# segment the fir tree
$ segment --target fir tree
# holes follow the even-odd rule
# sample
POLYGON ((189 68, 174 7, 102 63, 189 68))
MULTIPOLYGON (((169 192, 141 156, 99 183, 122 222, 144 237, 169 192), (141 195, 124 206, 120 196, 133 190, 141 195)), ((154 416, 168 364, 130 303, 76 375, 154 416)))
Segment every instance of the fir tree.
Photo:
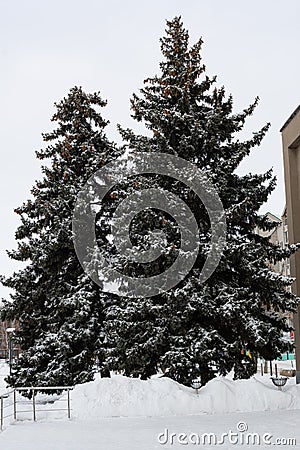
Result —
MULTIPOLYGON (((151 176, 141 178, 139 188, 158 185, 173 192, 189 204, 198 221, 201 244, 197 262, 185 280, 171 290, 158 296, 141 300, 123 298, 120 304, 109 309, 106 324, 110 345, 109 361, 129 375, 147 378, 161 368, 172 378, 187 385, 200 373, 203 385, 218 373, 224 375, 233 369, 236 378, 247 378, 256 372, 256 355, 273 360, 288 347, 281 334, 289 328, 282 313, 295 310, 296 298, 288 289, 292 280, 275 273, 269 265, 290 256, 298 246, 290 246, 283 249, 256 233, 256 229, 270 230, 276 225, 258 212, 276 185, 271 170, 263 174, 238 175, 235 170, 254 147, 259 146, 269 127, 268 123, 247 141, 240 141, 238 134, 257 105, 258 99, 240 113, 234 113, 232 95, 226 96, 224 87, 216 87, 216 77, 208 78, 201 60, 202 39, 189 48, 189 36, 180 18, 167 22, 166 35, 160 40, 163 61, 160 65, 160 74, 145 80, 140 96, 134 94, 131 103, 133 118, 144 123, 151 135, 137 135, 133 131, 121 129, 121 133, 129 148, 137 152, 160 152, 180 156, 207 172, 219 194, 226 212, 227 228, 227 243, 221 262, 211 277, 203 285, 199 281, 199 275, 205 260, 210 237, 210 223, 202 203, 188 188, 165 177, 151 176)), ((167 228, 171 239, 159 260, 164 263, 135 268, 135 276, 151 276, 166 264, 166 254, 180 246, 174 221, 157 210, 148 210, 136 218, 131 229, 132 240, 139 246, 139 235, 146 229, 167 228)))
POLYGON ((119 154, 115 147, 106 138, 103 130, 107 124, 97 109, 106 105, 99 93, 89 94, 84 93, 81 87, 74 87, 60 103, 56 104, 56 111, 51 120, 58 124, 54 131, 43 135, 43 139, 49 144, 46 149, 36 152, 37 158, 48 163, 41 168, 44 175, 42 180, 36 182, 31 192, 32 198, 14 211, 20 216, 21 224, 16 231, 17 250, 7 252, 12 259, 27 262, 27 266, 7 279, 2 278, 2 283, 13 290, 10 300, 6 300, 2 312, 2 319, 17 318, 20 322, 20 328, 15 338, 20 345, 22 353, 7 381, 12 385, 69 385, 85 382, 93 379, 95 361, 97 357, 101 366, 105 357, 103 345, 103 328, 104 308, 110 301, 83 271, 75 253, 72 237, 72 217, 76 196, 88 178, 103 165, 119 154))

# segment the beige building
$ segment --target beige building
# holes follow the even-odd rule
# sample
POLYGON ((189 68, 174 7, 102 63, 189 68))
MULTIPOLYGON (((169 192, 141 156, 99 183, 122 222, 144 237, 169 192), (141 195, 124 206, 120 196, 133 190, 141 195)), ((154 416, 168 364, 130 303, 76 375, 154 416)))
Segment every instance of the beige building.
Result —
MULTIPOLYGON (((282 137, 285 182, 287 215, 288 237, 290 243, 296 243, 300 242, 300 105, 285 123, 281 129, 282 137)), ((298 306, 298 311, 294 316, 295 337, 296 357, 296 367, 297 373, 295 382, 300 383, 300 302, 298 306)), ((298 250, 290 259, 290 264, 291 276, 295 277, 296 279, 292 286, 293 292, 300 297, 300 251, 298 250)))

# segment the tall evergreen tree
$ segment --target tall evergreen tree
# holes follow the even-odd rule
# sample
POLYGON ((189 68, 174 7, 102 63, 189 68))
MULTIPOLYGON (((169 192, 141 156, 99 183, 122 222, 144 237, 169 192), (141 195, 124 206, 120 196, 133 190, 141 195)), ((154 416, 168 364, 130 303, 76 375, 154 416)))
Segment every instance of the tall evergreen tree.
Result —
POLYGON ((15 337, 22 350, 21 357, 14 366, 12 373, 8 380, 11 385, 66 385, 88 381, 93 378, 93 367, 97 357, 102 365, 104 359, 103 338, 103 309, 110 301, 83 271, 75 253, 72 237, 72 217, 76 197, 86 181, 94 172, 120 153, 107 139, 103 131, 108 122, 103 120, 98 108, 106 105, 99 93, 87 94, 79 87, 74 87, 60 103, 56 104, 56 111, 52 119, 58 125, 53 131, 43 135, 43 139, 49 144, 46 149, 36 152, 37 158, 48 162, 41 168, 44 175, 42 180, 36 182, 31 192, 32 198, 14 211, 20 216, 21 223, 16 232, 18 248, 7 253, 12 259, 27 262, 26 267, 8 278, 2 278, 2 283, 13 290, 10 300, 5 301, 4 307, 1 312, 3 319, 19 319, 20 328, 15 337))
MULTIPOLYGON (((274 188, 275 180, 271 170, 263 174, 238 175, 235 170, 254 147, 259 146, 269 127, 269 123, 247 141, 241 141, 237 134, 243 129, 246 119, 253 113, 258 100, 240 113, 233 113, 233 98, 226 95, 224 87, 218 88, 215 79, 205 75, 205 68, 201 60, 202 39, 189 48, 189 36, 180 18, 167 22, 166 35, 160 40, 163 61, 160 65, 160 74, 145 80, 140 96, 134 94, 131 103, 133 118, 144 123, 151 135, 138 135, 128 129, 121 129, 121 133, 129 148, 137 152, 161 152, 181 157, 207 172, 219 194, 226 213, 227 227, 227 243, 221 262, 211 277, 202 285, 198 278, 204 263, 210 238, 210 223, 201 200, 185 186, 166 177, 150 176, 142 178, 137 189, 157 185, 170 190, 189 204, 198 222, 201 241, 198 259, 186 279, 171 290, 155 297, 144 299, 123 299, 119 305, 109 309, 106 324, 110 345, 109 361, 127 374, 146 378, 163 368, 171 378, 188 385, 201 372, 203 385, 218 372, 224 375, 233 369, 236 378, 248 378, 257 371, 255 361, 257 354, 269 360, 275 358, 288 347, 281 334, 289 328, 282 313, 295 310, 296 298, 288 289, 292 280, 275 273, 269 265, 290 256, 298 246, 288 246, 283 249, 256 233, 257 228, 270 231, 275 225, 258 211, 274 188), (251 355, 247 355, 244 349, 249 350, 251 355)), ((158 260, 166 263, 166 253, 176 255, 180 242, 174 221, 160 211, 148 210, 136 218, 131 229, 132 239, 139 249, 139 236, 146 229, 165 228, 172 237, 158 260)), ((157 263, 135 269, 135 276, 150 276, 158 273, 157 263)))

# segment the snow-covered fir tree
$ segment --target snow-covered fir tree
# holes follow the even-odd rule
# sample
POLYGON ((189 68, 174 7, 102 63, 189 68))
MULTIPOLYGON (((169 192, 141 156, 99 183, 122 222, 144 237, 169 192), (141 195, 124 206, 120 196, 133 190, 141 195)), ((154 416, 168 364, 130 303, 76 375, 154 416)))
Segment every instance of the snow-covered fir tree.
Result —
POLYGON ((103 345, 103 309, 111 301, 91 279, 84 273, 75 253, 72 237, 72 220, 74 204, 78 193, 88 178, 103 165, 119 155, 119 151, 107 139, 103 130, 108 123, 102 119, 99 109, 106 105, 99 93, 87 94, 79 87, 74 87, 62 101, 55 105, 56 111, 52 119, 57 125, 54 131, 43 135, 43 139, 49 144, 46 148, 36 153, 38 159, 45 160, 46 164, 42 166, 43 178, 36 182, 31 192, 32 198, 14 211, 20 216, 21 223, 16 232, 17 250, 8 252, 10 257, 15 260, 28 262, 26 267, 6 279, 2 277, 2 283, 13 290, 10 300, 5 301, 1 314, 3 319, 19 319, 20 328, 15 337, 22 350, 20 358, 14 366, 8 381, 11 385, 23 386, 40 385, 68 385, 92 380, 95 363, 97 359, 101 366, 105 357, 103 345))
MULTIPOLYGON (((292 280, 275 273, 269 265, 289 256, 296 250, 296 246, 281 248, 255 232, 256 227, 270 231, 275 225, 259 214, 259 210, 276 185, 271 170, 263 174, 238 175, 235 170, 254 147, 259 146, 269 127, 269 123, 244 142, 237 135, 243 129, 246 119, 253 113, 258 100, 239 113, 233 113, 233 97, 226 95, 224 87, 217 88, 215 78, 207 77, 201 58, 202 39, 189 47, 189 36, 180 17, 167 22, 166 34, 161 40, 162 61, 159 75, 146 79, 139 95, 133 95, 131 106, 134 119, 144 123, 151 135, 138 135, 129 129, 120 131, 129 149, 139 152, 162 152, 182 157, 207 172, 219 194, 226 213, 227 227, 226 246, 221 262, 211 277, 203 285, 198 278, 207 255, 207 245, 210 241, 210 223, 201 200, 185 186, 162 176, 144 176, 136 182, 136 189, 159 185, 181 197, 192 209, 198 222, 201 242, 199 255, 195 265, 185 280, 169 291, 154 297, 143 299, 123 298, 118 306, 114 306, 108 310, 106 326, 110 344, 109 360, 111 365, 123 370, 125 374, 146 378, 163 368, 167 375, 189 386, 192 379, 201 373, 203 385, 218 372, 224 375, 233 369, 236 378, 246 378, 255 373, 257 355, 272 360, 288 347, 281 334, 289 328, 282 313, 294 310, 296 299, 288 289, 292 280)), ((138 248, 143 248, 144 231, 156 228, 166 231, 169 241, 156 263, 134 267, 134 276, 151 276, 173 262, 181 239, 173 219, 163 213, 158 210, 147 210, 132 222, 131 236, 138 248)))
POLYGON ((75 254, 72 230, 72 214, 77 194, 95 171, 120 155, 121 151, 108 141, 103 131, 106 124, 96 108, 105 106, 98 93, 87 95, 77 86, 57 106, 53 121, 57 122, 57 128, 43 137, 49 144, 45 150, 37 152, 37 157, 48 162, 43 168, 44 178, 33 186, 31 199, 16 210, 22 220, 16 234, 18 249, 8 253, 13 259, 28 262, 27 267, 1 282, 14 290, 10 301, 6 301, 2 314, 3 319, 19 318, 20 328, 17 337, 22 349, 21 359, 14 365, 9 381, 13 385, 51 385, 80 383, 93 379, 93 364, 97 358, 103 370, 122 369, 126 375, 147 378, 162 368, 169 377, 188 385, 200 373, 203 385, 218 372, 224 375, 233 369, 236 378, 249 377, 255 372, 257 355, 272 360, 288 347, 281 334, 289 328, 281 313, 293 311, 297 300, 287 289, 291 280, 273 272, 269 264, 290 256, 297 246, 288 246, 282 249, 256 233, 256 227, 270 231, 275 225, 259 214, 259 209, 274 188, 275 182, 271 170, 264 174, 239 176, 235 170, 253 148, 259 146, 268 129, 268 124, 246 141, 239 140, 238 134, 255 108, 257 101, 240 113, 233 113, 233 98, 225 95, 225 88, 216 88, 216 79, 205 76, 205 68, 201 61, 201 40, 190 48, 188 34, 179 17, 167 23, 166 35, 161 39, 161 48, 164 59, 160 66, 160 74, 146 80, 140 96, 133 95, 132 104, 133 118, 144 123, 151 135, 140 136, 129 130, 120 130, 133 162, 135 152, 156 152, 179 156, 206 171, 218 192, 226 212, 227 228, 227 242, 221 262, 211 277, 204 283, 200 283, 200 273, 206 258, 211 236, 210 221, 204 206, 195 193, 182 183, 161 175, 144 175, 123 181, 108 192, 97 215, 96 232, 98 245, 110 264, 126 275, 141 278, 156 275, 171 267, 178 255, 181 243, 180 231, 175 220, 159 208, 150 208, 136 214, 130 225, 131 240, 137 251, 149 249, 149 233, 159 230, 165 234, 165 245, 155 262, 139 264, 118 253, 111 240, 111 219, 116 208, 128 195, 146 188, 159 186, 182 198, 192 210, 199 226, 200 250, 195 264, 189 275, 174 288, 157 296, 146 298, 127 298, 105 293, 84 272, 75 254))

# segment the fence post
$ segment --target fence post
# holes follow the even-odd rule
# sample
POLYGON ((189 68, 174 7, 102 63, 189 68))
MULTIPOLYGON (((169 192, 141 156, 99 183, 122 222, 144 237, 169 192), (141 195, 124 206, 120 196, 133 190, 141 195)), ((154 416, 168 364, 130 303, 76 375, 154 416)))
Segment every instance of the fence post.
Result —
POLYGON ((14 420, 18 419, 17 418, 17 411, 16 396, 16 391, 14 388, 13 395, 13 399, 14 415, 14 420))
POLYGON ((1 395, 1 403, 0 410, 1 408, 0 417, 0 428, 2 432, 3 424, 3 398, 1 395))
POLYGON ((68 418, 69 420, 71 416, 70 401, 70 389, 67 390, 67 394, 68 410, 68 418))
POLYGON ((33 410, 33 420, 36 421, 36 412, 35 397, 35 391, 33 388, 32 392, 33 392, 32 398, 33 410))

